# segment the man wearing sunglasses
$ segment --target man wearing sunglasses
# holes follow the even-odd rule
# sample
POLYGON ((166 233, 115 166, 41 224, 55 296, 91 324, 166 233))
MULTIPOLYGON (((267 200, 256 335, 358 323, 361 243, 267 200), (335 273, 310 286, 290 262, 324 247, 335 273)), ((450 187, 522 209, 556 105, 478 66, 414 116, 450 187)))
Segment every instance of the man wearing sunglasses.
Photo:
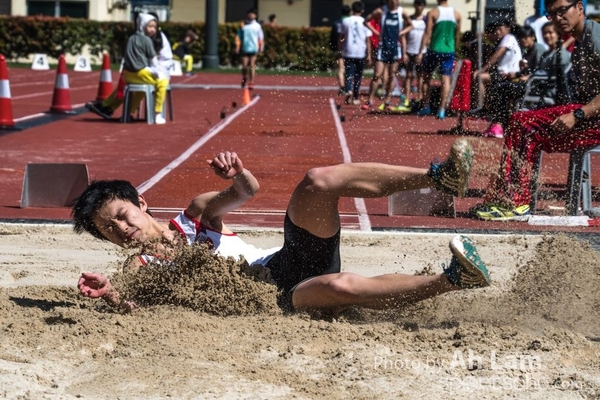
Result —
POLYGON ((573 103, 535 110, 514 113, 505 134, 505 143, 500 173, 493 181, 485 196, 485 203, 470 210, 472 215, 481 219, 496 220, 510 219, 516 216, 529 213, 531 168, 542 150, 548 152, 568 152, 575 149, 600 145, 600 23, 586 19, 582 0, 545 0, 548 18, 562 34, 567 33, 576 38, 576 45, 571 58, 573 66, 571 84, 573 96, 573 103))

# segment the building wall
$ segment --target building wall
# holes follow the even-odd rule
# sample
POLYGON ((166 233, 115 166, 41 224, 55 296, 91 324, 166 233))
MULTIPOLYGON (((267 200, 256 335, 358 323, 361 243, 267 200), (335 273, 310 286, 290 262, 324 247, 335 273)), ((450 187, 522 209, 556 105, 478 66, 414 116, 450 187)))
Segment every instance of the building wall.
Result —
POLYGON ((293 0, 290 2, 283 0, 259 0, 258 3, 259 19, 263 20, 267 20, 270 14, 277 14, 277 25, 292 27, 305 27, 310 25, 310 16, 311 0, 293 0))
MULTIPOLYGON (((278 24, 282 26, 297 27, 310 26, 311 0, 258 0, 259 19, 264 20, 271 14, 276 14, 278 24)), ((170 21, 186 22, 205 21, 205 0, 172 0, 172 5, 170 21)), ((130 6, 123 10, 114 7, 115 3, 121 0, 89 0, 89 18, 93 20, 120 21, 130 19, 130 6)), ((469 30, 471 26, 468 16, 470 12, 476 12, 478 0, 450 0, 449 4, 453 6, 463 15, 462 31, 469 30)), ((534 14, 534 6, 532 1, 516 1, 516 22, 522 24, 526 17, 534 14)), ((5 9, 13 15, 27 15, 27 0, 10 0, 5 9)), ((226 6, 227 0, 219 0, 219 23, 225 22, 226 6)), ((412 0, 402 0, 401 5, 409 14, 413 13, 412 0)), ((428 10, 435 6, 435 0, 429 0, 428 10)), ((344 4, 350 5, 355 0, 343 0, 344 4)), ((0 13, 6 10, 0 9, 0 13)), ((485 8, 485 0, 483 2, 485 8)))
MULTIPOLYGON (((118 8, 114 8, 114 4, 119 0, 88 0, 89 14, 89 20, 112 21, 128 21, 130 18, 130 8, 128 7, 124 10, 118 8)), ((27 0, 11 0, 11 5, 12 9, 11 15, 18 16, 27 16, 27 0)))
MULTIPOLYGON (((194 22, 199 21, 203 22, 205 19, 205 14, 206 4, 205 0, 172 0, 171 21, 180 22, 194 22)), ((225 23, 225 14, 226 0, 219 0, 219 8, 218 13, 219 19, 219 23, 225 23)))

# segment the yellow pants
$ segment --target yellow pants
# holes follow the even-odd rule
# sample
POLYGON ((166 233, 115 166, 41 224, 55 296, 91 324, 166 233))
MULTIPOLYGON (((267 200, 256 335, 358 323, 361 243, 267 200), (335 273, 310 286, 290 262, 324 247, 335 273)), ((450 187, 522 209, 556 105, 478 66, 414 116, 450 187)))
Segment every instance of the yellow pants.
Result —
MULTIPOLYGON (((166 95, 166 90, 169 83, 169 80, 165 78, 161 79, 156 79, 148 69, 143 69, 136 72, 132 72, 125 70, 123 72, 124 79, 127 84, 149 84, 155 86, 155 113, 161 113, 166 95)), ((115 111, 123 102, 123 100, 116 97, 116 89, 108 98, 103 101, 102 105, 115 111)), ((130 110, 124 110, 124 112, 134 113, 137 109, 144 96, 143 93, 135 92, 133 97, 130 110)))
POLYGON ((184 55, 183 59, 178 58, 180 57, 174 56, 173 58, 178 61, 183 61, 185 64, 185 72, 192 72, 193 66, 193 56, 189 54, 185 55, 184 55))

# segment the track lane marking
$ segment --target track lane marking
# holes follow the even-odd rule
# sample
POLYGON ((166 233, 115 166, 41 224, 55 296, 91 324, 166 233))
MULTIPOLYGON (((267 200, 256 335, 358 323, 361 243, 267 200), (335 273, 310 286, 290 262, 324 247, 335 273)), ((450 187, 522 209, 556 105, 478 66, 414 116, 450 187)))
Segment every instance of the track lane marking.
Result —
MULTIPOLYGON (((344 131, 340 121, 335 102, 333 98, 330 98, 329 101, 332 114, 337 132, 338 137, 342 151, 344 163, 352 163, 351 156, 344 131)), ((371 225, 364 199, 360 198, 354 198, 354 202, 358 213, 358 217, 361 231, 371 231, 371 225)))
POLYGON ((247 105, 239 109, 234 113, 214 126, 191 146, 178 157, 162 169, 156 174, 136 188, 139 194, 142 194, 151 188, 169 173, 185 161, 195 152, 227 126, 235 119, 244 112, 256 104, 261 96, 257 96, 247 105))

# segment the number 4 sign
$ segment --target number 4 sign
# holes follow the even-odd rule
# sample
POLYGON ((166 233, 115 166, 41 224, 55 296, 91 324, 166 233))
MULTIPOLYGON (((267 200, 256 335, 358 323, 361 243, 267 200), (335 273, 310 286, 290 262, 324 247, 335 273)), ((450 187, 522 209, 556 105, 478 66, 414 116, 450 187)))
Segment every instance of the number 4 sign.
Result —
POLYGON ((48 70, 50 69, 47 55, 45 54, 34 54, 33 60, 31 68, 33 70, 48 70))
POLYGON ((173 63, 170 68, 170 75, 173 76, 181 76, 183 75, 180 61, 176 60, 173 60, 173 63))
POLYGON ((91 65, 88 57, 84 56, 79 56, 74 66, 74 71, 81 72, 88 72, 92 71, 91 65))

